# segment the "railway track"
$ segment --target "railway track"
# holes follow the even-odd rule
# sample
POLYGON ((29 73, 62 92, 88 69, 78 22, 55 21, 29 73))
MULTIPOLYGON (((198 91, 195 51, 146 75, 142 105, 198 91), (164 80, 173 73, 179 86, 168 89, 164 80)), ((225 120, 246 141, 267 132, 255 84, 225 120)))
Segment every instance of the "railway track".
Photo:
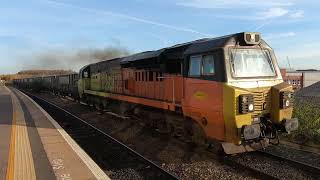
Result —
POLYGON ((248 153, 240 154, 233 156, 227 156, 223 158, 224 163, 225 163, 236 168, 245 170, 249 171, 255 177, 259 179, 319 179, 320 175, 320 170, 318 167, 314 166, 288 158, 278 155, 274 153, 262 151, 252 152, 248 153), (299 176, 295 176, 292 174, 299 174, 299 176))
POLYGON ((312 145, 302 144, 297 142, 293 142, 286 140, 282 140, 281 138, 280 143, 280 144, 285 145, 296 150, 302 151, 302 152, 318 154, 320 157, 320 145, 312 145))
POLYGON ((26 94, 34 100, 52 116, 65 130, 92 158, 103 170, 112 176, 113 172, 118 172, 118 171, 131 169, 138 173, 141 179, 179 179, 177 177, 141 155, 126 145, 99 129, 87 122, 54 104, 51 103, 42 98, 36 96, 24 91, 25 95, 26 94))
POLYGON ((236 161, 231 158, 227 156, 220 159, 223 163, 224 163, 234 168, 250 172, 251 175, 256 178, 261 179, 271 180, 275 180, 279 179, 279 178, 270 174, 260 170, 253 167, 247 166, 240 162, 236 161))
MULTIPOLYGON (((87 125, 91 127, 89 131, 85 129, 76 127, 68 122, 57 122, 62 123, 62 127, 70 128, 68 126, 72 125, 74 127, 69 131, 65 130, 78 142, 83 142, 83 144, 79 144, 83 147, 88 146, 86 138, 90 137, 92 138, 96 138, 96 133, 98 132, 109 137, 113 140, 122 145, 126 147, 142 158, 145 159, 143 156, 139 154, 134 151, 129 147, 118 141, 102 131, 96 128, 92 125, 67 111, 62 109, 56 105, 49 102, 44 99, 35 96, 31 94, 24 92, 27 94, 38 102, 42 106, 52 106, 57 109, 63 112, 68 118, 73 117, 78 121, 87 125)), ((226 156, 219 159, 223 163, 236 169, 242 171, 242 170, 247 172, 253 177, 260 179, 283 179, 278 176, 262 169, 257 168, 253 166, 249 166, 245 163, 237 161, 231 156, 226 156)), ((271 159, 276 159, 276 161, 282 161, 304 171, 320 176, 320 170, 316 167, 309 168, 311 167, 304 163, 295 162, 295 161, 284 157, 278 156, 269 152, 261 151, 257 152, 253 152, 260 156, 265 156, 271 159)), ((168 175, 170 178, 165 177, 165 175, 155 175, 158 173, 152 172, 152 167, 147 165, 141 166, 131 165, 134 167, 138 167, 139 174, 142 170, 143 177, 148 177, 145 179, 153 179, 153 177, 162 177, 159 179, 179 179, 171 174, 168 175), (149 172, 146 173, 146 168, 149 172)), ((106 158, 103 160, 101 160, 102 165, 103 169, 112 169, 114 165, 105 164, 106 158)), ((154 165, 160 168, 163 174, 168 173, 156 164, 154 165)), ((120 169, 126 167, 121 167, 121 165, 116 165, 115 169, 119 168, 120 169)), ((95 149, 91 146, 91 151, 95 149)), ((123 164, 128 164, 127 162, 123 162, 123 164)), ((99 157, 97 162, 99 165, 99 157)), ((147 159, 146 160, 154 164, 147 159)), ((95 147, 98 149, 100 147, 95 147)), ((115 151, 120 151, 116 149, 115 151)), ((50 113, 51 114, 55 112, 50 113)))
POLYGON ((306 162, 300 162, 300 161, 285 157, 276 153, 267 151, 259 150, 258 152, 264 155, 281 161, 285 161, 290 163, 291 165, 295 167, 311 173, 319 176, 320 178, 320 167, 305 163, 306 162))

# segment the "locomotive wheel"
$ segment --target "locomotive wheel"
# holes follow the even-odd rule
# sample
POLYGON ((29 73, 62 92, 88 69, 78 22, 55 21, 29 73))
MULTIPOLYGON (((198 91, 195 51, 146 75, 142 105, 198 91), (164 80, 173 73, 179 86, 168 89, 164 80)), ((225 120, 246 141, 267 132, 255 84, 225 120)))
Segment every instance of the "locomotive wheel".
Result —
POLYGON ((194 144, 201 146, 206 145, 207 141, 206 140, 206 136, 202 128, 198 124, 194 122, 192 125, 192 132, 191 139, 194 144))

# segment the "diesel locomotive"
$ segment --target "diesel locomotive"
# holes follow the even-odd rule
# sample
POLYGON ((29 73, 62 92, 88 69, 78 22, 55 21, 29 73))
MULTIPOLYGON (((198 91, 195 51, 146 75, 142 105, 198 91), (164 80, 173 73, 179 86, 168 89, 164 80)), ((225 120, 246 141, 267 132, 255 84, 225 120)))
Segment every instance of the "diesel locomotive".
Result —
POLYGON ((221 144, 226 154, 232 154, 256 150, 272 144, 278 144, 279 133, 289 133, 298 129, 298 119, 292 118, 293 104, 293 87, 283 82, 273 49, 262 39, 260 33, 248 32, 243 32, 216 38, 201 39, 153 51, 149 51, 87 65, 80 70, 77 80, 77 93, 70 94, 83 101, 101 108, 108 108, 113 104, 117 104, 117 109, 124 113, 139 116, 158 128, 167 132, 171 132, 178 136, 183 136, 198 144, 221 144))

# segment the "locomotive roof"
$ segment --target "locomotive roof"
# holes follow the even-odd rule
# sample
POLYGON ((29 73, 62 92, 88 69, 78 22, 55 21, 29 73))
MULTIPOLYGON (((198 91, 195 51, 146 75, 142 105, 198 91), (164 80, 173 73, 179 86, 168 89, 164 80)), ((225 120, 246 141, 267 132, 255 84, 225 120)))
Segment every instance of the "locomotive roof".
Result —
MULTIPOLYGON (((243 31, 242 33, 238 33, 214 38, 206 38, 193 41, 179 44, 169 47, 153 51, 148 51, 135 54, 126 57, 120 58, 121 64, 125 64, 130 62, 142 60, 146 59, 157 58, 162 55, 164 55, 168 52, 178 48, 185 48, 183 55, 206 52, 219 48, 226 47, 224 46, 234 44, 237 42, 244 43, 243 37, 244 33, 243 31)), ((267 46, 268 46, 262 39, 261 41, 262 45, 267 46)))
POLYGON ((177 44, 173 46, 157 50, 153 51, 148 51, 135 54, 125 57, 121 58, 121 64, 124 64, 130 62, 146 59, 156 58, 169 51, 169 50, 181 48, 189 46, 194 43, 201 42, 209 40, 208 38, 203 38, 205 39, 201 39, 189 42, 178 44, 177 44))
POLYGON ((228 42, 237 37, 238 34, 231 34, 233 35, 229 35, 221 37, 207 39, 206 41, 203 41, 192 43, 184 53, 185 55, 190 54, 205 52, 207 52, 211 50, 224 47, 228 42))
POLYGON ((166 48, 154 51, 148 51, 135 54, 125 57, 121 58, 121 63, 131 62, 134 61, 142 59, 146 59, 153 58, 160 56, 165 50, 165 49, 166 48))
MULTIPOLYGON (((244 36, 245 32, 240 32, 242 33, 237 33, 219 37, 213 38, 205 38, 183 43, 157 50, 138 53, 124 57, 107 60, 96 63, 90 65, 100 66, 105 64, 112 64, 117 62, 121 64, 125 64, 133 62, 137 62, 141 60, 153 59, 157 59, 161 56, 168 56, 166 57, 173 56, 176 58, 181 59, 186 55, 208 52, 218 48, 222 48, 228 45, 236 45, 236 43, 244 44, 244 36)), ((265 47, 269 47, 261 38, 260 44, 265 47)), ((84 69, 85 67, 81 68, 84 69)))
MULTIPOLYGON (((240 33, 238 33, 220 37, 216 38, 212 38, 207 40, 208 41, 204 41, 193 43, 184 53, 185 55, 199 53, 207 52, 218 48, 222 48, 229 45, 235 45, 238 43, 241 45, 247 45, 244 39, 244 32, 240 33)), ((269 48, 271 47, 263 40, 261 38, 259 43, 262 47, 269 48)))

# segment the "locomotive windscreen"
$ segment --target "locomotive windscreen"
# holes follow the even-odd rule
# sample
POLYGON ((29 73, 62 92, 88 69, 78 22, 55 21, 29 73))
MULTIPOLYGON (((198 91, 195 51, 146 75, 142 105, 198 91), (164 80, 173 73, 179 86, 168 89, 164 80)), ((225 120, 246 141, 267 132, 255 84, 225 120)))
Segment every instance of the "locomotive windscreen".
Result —
POLYGON ((257 49, 232 49, 231 52, 231 60, 232 72, 234 77, 242 78, 251 77, 271 77, 276 75, 275 70, 270 57, 271 57, 268 51, 267 50, 257 49))

